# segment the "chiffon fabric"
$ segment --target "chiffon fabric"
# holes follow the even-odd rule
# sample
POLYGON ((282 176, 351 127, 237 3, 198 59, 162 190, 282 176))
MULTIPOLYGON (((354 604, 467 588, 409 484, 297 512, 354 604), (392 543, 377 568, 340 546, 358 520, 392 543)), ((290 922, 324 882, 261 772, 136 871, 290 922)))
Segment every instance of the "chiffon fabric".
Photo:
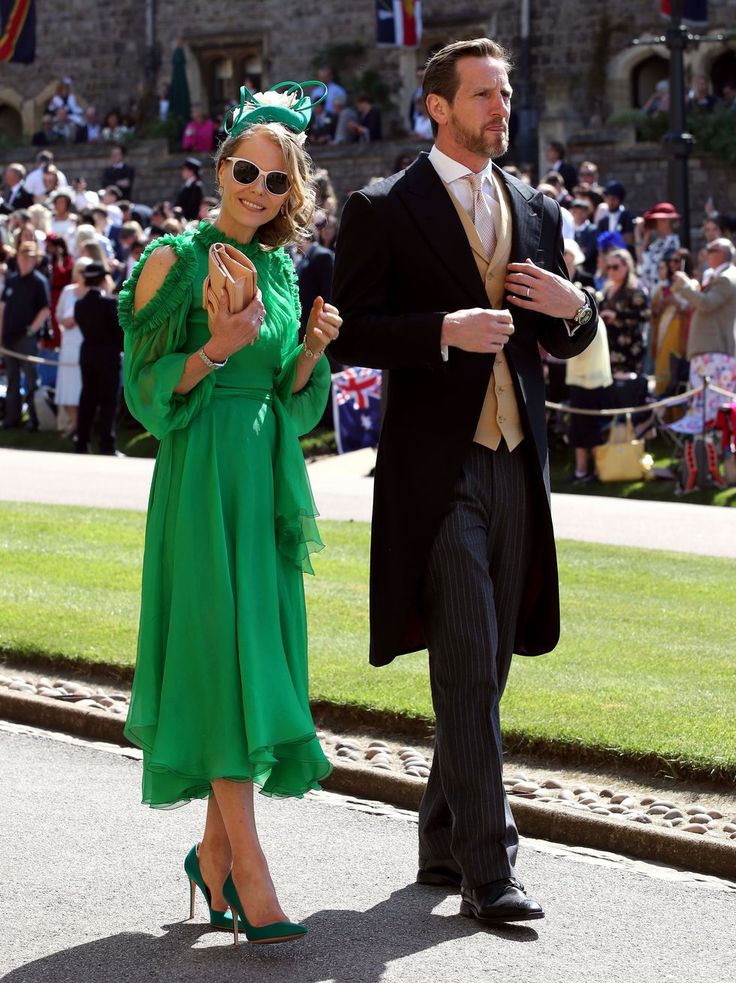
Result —
POLYGON ((307 641, 303 572, 312 572, 310 553, 323 548, 315 521, 316 513, 297 435, 311 430, 323 413, 331 381, 327 358, 318 361, 307 387, 292 395, 298 353, 299 304, 293 263, 281 249, 266 253, 257 243, 241 244, 222 235, 215 226, 202 222, 196 231, 157 239, 147 248, 120 294, 120 320, 125 332, 124 384, 126 400, 133 415, 161 441, 151 487, 145 542, 138 655, 125 735, 144 752, 143 801, 158 808, 209 796, 213 778, 255 782, 269 796, 302 796, 332 770, 317 740, 308 702, 307 641), (187 358, 210 338, 201 300, 209 247, 215 241, 232 243, 255 263, 266 314, 257 342, 232 356, 224 368, 209 374, 186 396, 174 393, 187 358), (134 313, 134 293, 142 266, 152 249, 168 244, 178 257, 158 293, 139 311, 134 313))

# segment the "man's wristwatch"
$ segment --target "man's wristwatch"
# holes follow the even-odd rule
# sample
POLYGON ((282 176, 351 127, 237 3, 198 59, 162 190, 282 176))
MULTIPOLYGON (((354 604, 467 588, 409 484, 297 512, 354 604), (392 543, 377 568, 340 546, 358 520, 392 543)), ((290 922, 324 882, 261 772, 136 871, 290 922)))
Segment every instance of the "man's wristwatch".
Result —
POLYGON ((593 309, 589 298, 586 293, 583 305, 579 308, 571 319, 572 322, 578 326, 584 326, 589 323, 593 315, 593 309))
POLYGON ((221 362, 214 361, 208 356, 202 347, 196 352, 206 366, 211 369, 215 369, 215 370, 223 368, 227 364, 228 358, 221 362))

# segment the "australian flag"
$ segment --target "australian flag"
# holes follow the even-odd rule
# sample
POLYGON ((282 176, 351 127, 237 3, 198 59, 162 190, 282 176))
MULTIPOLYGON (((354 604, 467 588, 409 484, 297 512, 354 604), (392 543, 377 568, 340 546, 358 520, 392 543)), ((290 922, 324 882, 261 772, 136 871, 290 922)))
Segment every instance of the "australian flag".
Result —
POLYGON ((337 448, 339 453, 345 453, 378 444, 381 422, 381 370, 365 368, 349 368, 332 376, 332 394, 337 448))
POLYGON ((36 21, 35 0, 0 0, 0 62, 32 63, 35 59, 36 39, 36 21))

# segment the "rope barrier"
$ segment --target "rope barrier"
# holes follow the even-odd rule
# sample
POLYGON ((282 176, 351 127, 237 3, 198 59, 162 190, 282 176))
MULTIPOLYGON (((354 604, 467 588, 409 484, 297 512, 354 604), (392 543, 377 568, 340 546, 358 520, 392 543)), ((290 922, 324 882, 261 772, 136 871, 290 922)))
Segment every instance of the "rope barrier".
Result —
POLYGON ((27 355, 10 350, 0 344, 0 354, 20 360, 38 364, 48 365, 58 367, 63 367, 78 368, 80 363, 75 363, 61 362, 51 359, 44 358, 40 356, 27 355))
MULTIPOLYGON (((597 410, 593 409, 574 408, 566 404, 549 401, 545 401, 545 408, 553 410, 573 414, 592 416, 615 416, 646 412, 650 412, 659 408, 674 406, 688 401, 693 396, 703 392, 701 386, 678 395, 647 403, 639 406, 597 410)), ((39 356, 27 355, 15 352, 0 345, 0 354, 24 361, 58 367, 79 368, 78 363, 61 362, 39 356)), ((731 392, 720 387, 708 384, 708 390, 736 401, 736 392, 731 392)))

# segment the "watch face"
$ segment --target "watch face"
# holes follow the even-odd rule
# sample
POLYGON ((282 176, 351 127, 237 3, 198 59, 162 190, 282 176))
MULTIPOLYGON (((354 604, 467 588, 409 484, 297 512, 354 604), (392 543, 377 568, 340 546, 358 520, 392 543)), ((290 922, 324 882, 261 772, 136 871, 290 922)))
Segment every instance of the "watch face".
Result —
POLYGON ((588 306, 583 309, 577 314, 575 319, 580 326, 587 325, 590 321, 593 315, 593 312, 590 306, 588 306))

